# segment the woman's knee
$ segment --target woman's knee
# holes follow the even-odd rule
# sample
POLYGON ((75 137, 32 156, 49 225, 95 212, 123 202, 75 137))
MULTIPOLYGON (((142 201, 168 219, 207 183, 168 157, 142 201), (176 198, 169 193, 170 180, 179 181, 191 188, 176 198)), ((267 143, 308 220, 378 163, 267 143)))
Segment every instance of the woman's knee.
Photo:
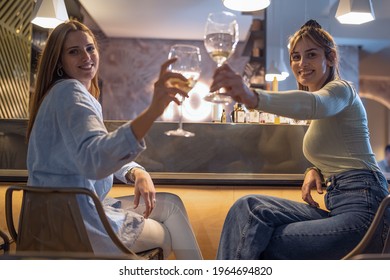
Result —
POLYGON ((152 219, 146 219, 145 222, 144 227, 140 235, 131 249, 137 252, 148 250, 158 247, 162 248, 164 254, 164 258, 167 258, 171 252, 172 245, 171 236, 169 231, 164 224, 152 219))
POLYGON ((180 197, 175 194, 169 193, 157 193, 156 200, 157 198, 156 207, 152 213, 151 217, 165 223, 168 219, 175 218, 179 216, 183 216, 183 217, 187 218, 187 212, 185 207, 180 197))
POLYGON ((252 208, 257 207, 260 205, 264 204, 265 200, 266 202, 267 197, 262 195, 247 195, 240 198, 233 204, 233 208, 244 209, 254 209, 252 208))
POLYGON ((182 202, 181 198, 177 195, 173 193, 165 192, 159 192, 158 191, 157 196, 161 196, 164 200, 168 200, 173 202, 182 203, 182 202))
POLYGON ((184 208, 184 204, 181 198, 177 195, 172 193, 162 192, 161 193, 157 193, 157 204, 160 199, 163 203, 168 203, 179 207, 182 208, 184 208))

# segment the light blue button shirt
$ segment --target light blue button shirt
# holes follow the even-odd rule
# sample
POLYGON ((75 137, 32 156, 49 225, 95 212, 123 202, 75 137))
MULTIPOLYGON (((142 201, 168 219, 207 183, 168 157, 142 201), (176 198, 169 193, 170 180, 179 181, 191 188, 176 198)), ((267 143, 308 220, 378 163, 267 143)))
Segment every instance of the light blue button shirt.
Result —
MULTIPOLYGON (((127 183, 125 175, 129 169, 139 165, 133 161, 146 147, 144 141, 138 142, 130 127, 130 121, 109 134, 103 122, 101 105, 86 89, 81 83, 73 79, 58 81, 52 88, 42 102, 33 127, 29 140, 27 160, 28 175, 28 185, 33 186, 83 187, 91 190, 96 193, 103 203, 108 217, 114 229, 125 244, 130 247, 142 231, 144 222, 143 217, 129 210, 119 209, 107 205, 103 202, 113 185, 113 173, 120 180, 127 183)), ((86 227, 95 253, 118 253, 99 221, 91 201, 79 196, 79 203, 86 227)))

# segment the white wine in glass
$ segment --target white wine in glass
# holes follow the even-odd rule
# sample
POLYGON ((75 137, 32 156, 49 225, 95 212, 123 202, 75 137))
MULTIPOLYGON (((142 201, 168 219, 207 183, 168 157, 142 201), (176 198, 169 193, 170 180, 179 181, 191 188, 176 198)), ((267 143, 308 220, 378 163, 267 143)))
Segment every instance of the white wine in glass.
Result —
MULTIPOLYGON (((169 59, 176 57, 177 61, 170 65, 168 69, 173 72, 176 72, 181 74, 189 80, 186 82, 179 79, 172 78, 167 82, 170 87, 178 88, 188 93, 192 90, 199 78, 201 70, 200 63, 201 62, 200 49, 196 46, 181 44, 176 44, 171 47, 168 57, 169 59)), ((181 97, 181 102, 179 112, 179 127, 175 130, 170 130, 165 132, 166 135, 171 136, 176 136, 191 137, 196 135, 193 132, 187 131, 183 129, 183 124, 182 120, 183 116, 183 109, 182 102, 184 101, 184 97, 181 97)))
MULTIPOLYGON (((223 12, 211 13, 208 16, 205 28, 204 43, 206 49, 212 59, 216 62, 218 67, 222 65, 232 54, 234 51, 238 41, 238 26, 235 14, 224 11, 223 12)), ((219 104, 228 104, 233 101, 231 97, 221 92, 212 92, 204 98, 207 101, 219 104)))

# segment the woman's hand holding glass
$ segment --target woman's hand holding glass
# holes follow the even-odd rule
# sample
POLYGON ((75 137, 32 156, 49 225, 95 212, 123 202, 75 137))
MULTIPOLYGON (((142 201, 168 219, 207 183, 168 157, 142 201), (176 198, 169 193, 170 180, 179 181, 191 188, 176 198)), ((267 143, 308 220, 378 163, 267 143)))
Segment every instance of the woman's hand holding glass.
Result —
POLYGON ((158 79, 154 85, 154 91, 151 103, 145 111, 144 111, 137 117, 131 122, 131 128, 137 140, 143 139, 157 118, 161 116, 164 112, 167 107, 172 101, 179 105, 181 104, 181 100, 179 100, 178 95, 181 95, 184 99, 184 97, 188 97, 187 91, 172 87, 168 82, 171 79, 184 81, 182 82, 186 83, 188 79, 181 74, 169 71, 168 68, 172 63, 176 62, 177 58, 172 58, 163 63, 161 67, 160 74, 158 79))
POLYGON ((258 96, 248 87, 240 74, 235 72, 228 64, 224 64, 215 70, 213 77, 213 81, 210 87, 210 91, 217 91, 224 88, 225 95, 231 97, 235 101, 243 104, 248 108, 256 108, 258 104, 258 96))
POLYGON ((188 92, 179 88, 174 87, 173 88, 169 82, 171 80, 181 81, 186 84, 188 79, 181 74, 176 72, 169 71, 168 69, 171 65, 177 61, 177 58, 169 58, 166 62, 162 64, 160 71, 159 79, 155 82, 154 87, 154 92, 152 100, 148 110, 154 113, 158 116, 156 118, 162 115, 167 107, 172 101, 179 105, 181 104, 181 99, 187 97, 188 97, 188 92), (179 101, 178 94, 182 96, 179 101))
MULTIPOLYGON (((199 78, 201 70, 200 67, 200 61, 201 61, 199 48, 195 46, 181 44, 177 44, 172 46, 170 50, 168 58, 176 57, 178 61, 176 61, 167 68, 174 73, 179 73, 187 79, 185 80, 172 77, 166 82, 168 86, 171 90, 175 90, 179 93, 184 92, 187 94, 192 90, 199 78)), ((183 113, 183 109, 181 103, 185 100, 182 97, 180 102, 176 104, 180 105, 179 116, 179 126, 176 130, 172 130, 165 132, 166 135, 171 136, 179 136, 190 137, 195 135, 194 133, 184 130, 182 121, 183 113)))
MULTIPOLYGON (((210 13, 208 16, 205 28, 204 43, 206 49, 212 59, 217 63, 217 68, 224 64, 226 60, 230 57, 235 50, 238 40, 238 26, 235 15, 229 12, 222 11, 224 12, 210 13)), ((228 104, 232 102, 231 97, 220 91, 213 92, 211 89, 211 93, 204 98, 207 101, 219 104, 228 104)))

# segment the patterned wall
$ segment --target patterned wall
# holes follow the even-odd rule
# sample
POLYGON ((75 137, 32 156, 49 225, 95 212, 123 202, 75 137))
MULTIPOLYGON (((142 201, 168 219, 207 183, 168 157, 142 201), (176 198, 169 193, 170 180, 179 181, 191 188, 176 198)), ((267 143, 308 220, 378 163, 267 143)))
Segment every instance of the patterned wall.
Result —
MULTIPOLYGON (((161 65, 167 58, 170 46, 177 43, 194 45, 199 47, 201 51, 202 63, 202 72, 197 86, 202 85, 204 87, 196 87, 190 94, 190 99, 183 104, 184 110, 184 121, 186 117, 195 121, 211 121, 212 104, 203 100, 202 97, 208 93, 208 88, 211 82, 212 74, 217 65, 211 59, 206 51, 202 41, 163 40, 153 39, 121 39, 111 38, 100 41, 100 76, 103 82, 102 95, 103 110, 105 119, 114 120, 121 120, 132 119, 139 114, 148 106, 151 101, 153 90, 153 84, 157 80, 161 65)), ((239 43, 235 52, 229 60, 237 72, 242 73, 248 57, 241 55, 243 46, 243 43, 239 43)), ((172 115, 168 116, 163 116, 161 120, 177 120, 178 109, 176 105, 172 103, 173 108, 167 108, 171 109, 172 115)))
POLYGON ((31 45, 31 35, 32 31, 30 21, 34 4, 34 0, 0 0, 0 118, 28 118, 28 104, 30 84, 30 67, 31 45))

